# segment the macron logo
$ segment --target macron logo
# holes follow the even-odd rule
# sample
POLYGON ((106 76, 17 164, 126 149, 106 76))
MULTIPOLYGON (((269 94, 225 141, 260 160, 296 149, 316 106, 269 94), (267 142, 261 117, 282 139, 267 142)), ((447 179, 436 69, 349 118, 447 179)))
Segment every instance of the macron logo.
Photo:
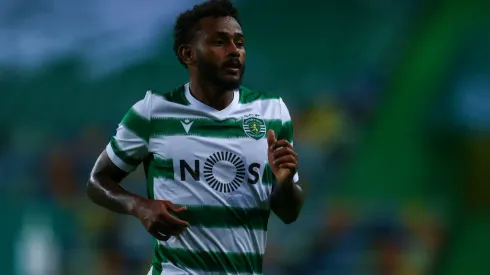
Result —
POLYGON ((189 132, 191 125, 192 127, 193 121, 188 120, 190 119, 184 119, 186 120, 182 120, 181 123, 184 128, 184 129, 186 132, 187 133, 189 132))

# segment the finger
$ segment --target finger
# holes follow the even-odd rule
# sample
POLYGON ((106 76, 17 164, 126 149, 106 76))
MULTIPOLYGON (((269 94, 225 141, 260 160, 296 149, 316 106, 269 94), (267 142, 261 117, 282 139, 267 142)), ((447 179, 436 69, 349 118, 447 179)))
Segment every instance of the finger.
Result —
POLYGON ((269 130, 268 133, 267 138, 268 146, 269 148, 273 146, 273 145, 276 141, 275 132, 273 130, 269 130))
POLYGON ((160 222, 156 222, 152 224, 148 231, 153 235, 158 235, 158 234, 162 235, 173 236, 182 234, 185 231, 186 227, 184 227, 176 225, 168 224, 162 221, 160 222))
POLYGON ((167 212, 161 214, 160 220, 166 224, 171 224, 169 225, 175 226, 188 227, 189 225, 189 223, 178 218, 171 214, 167 212))
POLYGON ((273 164, 278 167, 282 164, 288 163, 292 163, 296 164, 297 163, 297 159, 293 156, 291 155, 287 155, 276 159, 276 160, 273 161, 273 164))
POLYGON ((297 160, 298 155, 297 154, 292 148, 287 147, 283 147, 281 148, 276 150, 273 154, 274 158, 277 159, 283 156, 287 155, 291 155, 295 157, 297 160))
POLYGON ((188 208, 185 206, 178 206, 169 201, 164 201, 164 205, 168 208, 174 212, 178 213, 186 210, 188 208))
POLYGON ((287 162, 289 163, 284 163, 279 165, 279 168, 283 169, 287 169, 296 170, 297 168, 297 164, 295 163, 287 162))
POLYGON ((160 232, 156 231, 154 232, 149 232, 152 236, 161 241, 166 241, 170 239, 171 237, 170 235, 166 235, 160 232))
POLYGON ((275 142, 274 147, 274 149, 276 149, 280 148, 285 147, 289 148, 294 149, 293 145, 289 142, 286 140, 282 139, 280 140, 275 142))
POLYGON ((157 231, 162 233, 166 235, 175 236, 182 234, 186 229, 186 227, 178 226, 169 224, 161 223, 157 226, 158 230, 157 231))
POLYGON ((165 231, 166 230, 162 230, 161 226, 158 225, 160 224, 154 223, 148 229, 148 231, 151 235, 159 240, 164 241, 166 241, 172 236, 163 231, 165 231))

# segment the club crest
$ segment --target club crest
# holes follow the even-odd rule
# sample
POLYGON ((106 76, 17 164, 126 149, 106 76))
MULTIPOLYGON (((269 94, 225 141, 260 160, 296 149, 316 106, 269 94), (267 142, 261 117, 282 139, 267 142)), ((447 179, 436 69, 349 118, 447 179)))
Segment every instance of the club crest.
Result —
POLYGON ((258 140, 264 137, 266 132, 266 126, 265 122, 259 115, 255 114, 251 115, 248 115, 243 118, 243 129, 247 136, 248 136, 256 140, 258 140))

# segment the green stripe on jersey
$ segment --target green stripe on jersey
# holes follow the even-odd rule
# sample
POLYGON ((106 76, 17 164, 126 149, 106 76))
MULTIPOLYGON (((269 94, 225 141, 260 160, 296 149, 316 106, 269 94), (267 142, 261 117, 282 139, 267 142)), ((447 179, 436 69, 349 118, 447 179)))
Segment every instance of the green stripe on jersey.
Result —
POLYGON ((172 159, 163 159, 153 157, 145 159, 144 164, 145 171, 147 179, 148 198, 154 199, 154 184, 155 178, 163 178, 173 180, 174 178, 174 174, 173 163, 172 159))
POLYGON ((274 184, 275 180, 275 177, 273 173, 269 163, 267 163, 264 168, 264 170, 262 178, 262 183, 266 185, 270 185, 274 184))
POLYGON ((270 213, 269 209, 251 208, 245 208, 221 206, 193 206, 185 205, 188 207, 185 211, 178 213, 174 213, 174 215, 183 220, 189 222, 190 226, 197 226, 205 228, 242 228, 262 230, 267 230, 268 221, 270 213))
POLYGON ((150 131, 150 121, 139 114, 135 109, 131 108, 126 114, 123 119, 121 123, 123 126, 139 137, 147 143, 148 143, 149 139, 150 131))
POLYGON ((162 96, 165 100, 178 104, 187 106, 191 104, 190 103, 187 99, 185 95, 185 86, 183 85, 176 88, 172 91, 167 93, 163 93, 153 92, 155 94, 162 96))
POLYGON ((197 270, 205 272, 221 272, 227 274, 245 273, 258 274, 262 274, 263 255, 258 253, 242 253, 220 252, 200 252, 183 249, 172 249, 160 245, 155 252, 155 258, 163 263, 166 262, 170 262, 175 266, 193 270, 197 270))
POLYGON ((285 121, 282 126, 277 139, 279 140, 284 139, 291 143, 293 140, 293 125, 291 121, 285 121))
MULTIPOLYGON (((151 122, 153 131, 151 136, 155 137, 168 136, 196 136, 220 138, 244 138, 248 137, 243 128, 243 119, 231 118, 223 120, 217 120, 201 118, 185 118, 167 117, 165 118, 153 118, 151 122), (183 125, 187 125, 188 132, 187 132, 183 125)), ((277 133, 280 133, 282 125, 282 120, 264 120, 267 130, 272 129, 277 133)), ((264 133, 264 138, 267 136, 264 133)))
POLYGON ((153 160, 152 158, 146 158, 143 163, 144 165, 144 169, 147 181, 147 190, 148 198, 153 199, 154 199, 154 172, 151 167, 153 160))
POLYGON ((171 159, 167 159, 153 158, 149 164, 149 173, 152 177, 153 178, 161 178, 173 180, 174 178, 174 173, 173 160, 171 159))
POLYGON ((160 252, 160 246, 157 242, 155 238, 154 240, 154 253, 151 265, 152 267, 152 274, 148 274, 151 275, 161 275, 163 269, 162 264, 165 260, 166 263, 168 260, 164 259, 160 252))
POLYGON ((122 160, 125 163, 132 166, 136 166, 140 164, 141 162, 142 161, 130 156, 124 151, 119 146, 115 137, 111 137, 110 144, 116 156, 122 160))
POLYGON ((252 103, 252 102, 260 100, 264 100, 279 99, 279 97, 271 94, 263 93, 252 91, 247 88, 242 86, 241 88, 240 86, 240 95, 239 102, 242 104, 252 103))

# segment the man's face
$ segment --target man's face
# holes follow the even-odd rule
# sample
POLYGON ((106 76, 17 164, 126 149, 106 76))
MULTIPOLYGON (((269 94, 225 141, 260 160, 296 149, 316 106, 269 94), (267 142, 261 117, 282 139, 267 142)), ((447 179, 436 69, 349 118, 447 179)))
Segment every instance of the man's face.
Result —
POLYGON ((221 88, 225 90, 237 89, 241 83, 242 77, 245 71, 245 58, 246 54, 244 46, 244 38, 241 27, 237 21, 232 17, 208 17, 201 20, 201 26, 198 34, 196 46, 197 67, 201 76, 221 88))

